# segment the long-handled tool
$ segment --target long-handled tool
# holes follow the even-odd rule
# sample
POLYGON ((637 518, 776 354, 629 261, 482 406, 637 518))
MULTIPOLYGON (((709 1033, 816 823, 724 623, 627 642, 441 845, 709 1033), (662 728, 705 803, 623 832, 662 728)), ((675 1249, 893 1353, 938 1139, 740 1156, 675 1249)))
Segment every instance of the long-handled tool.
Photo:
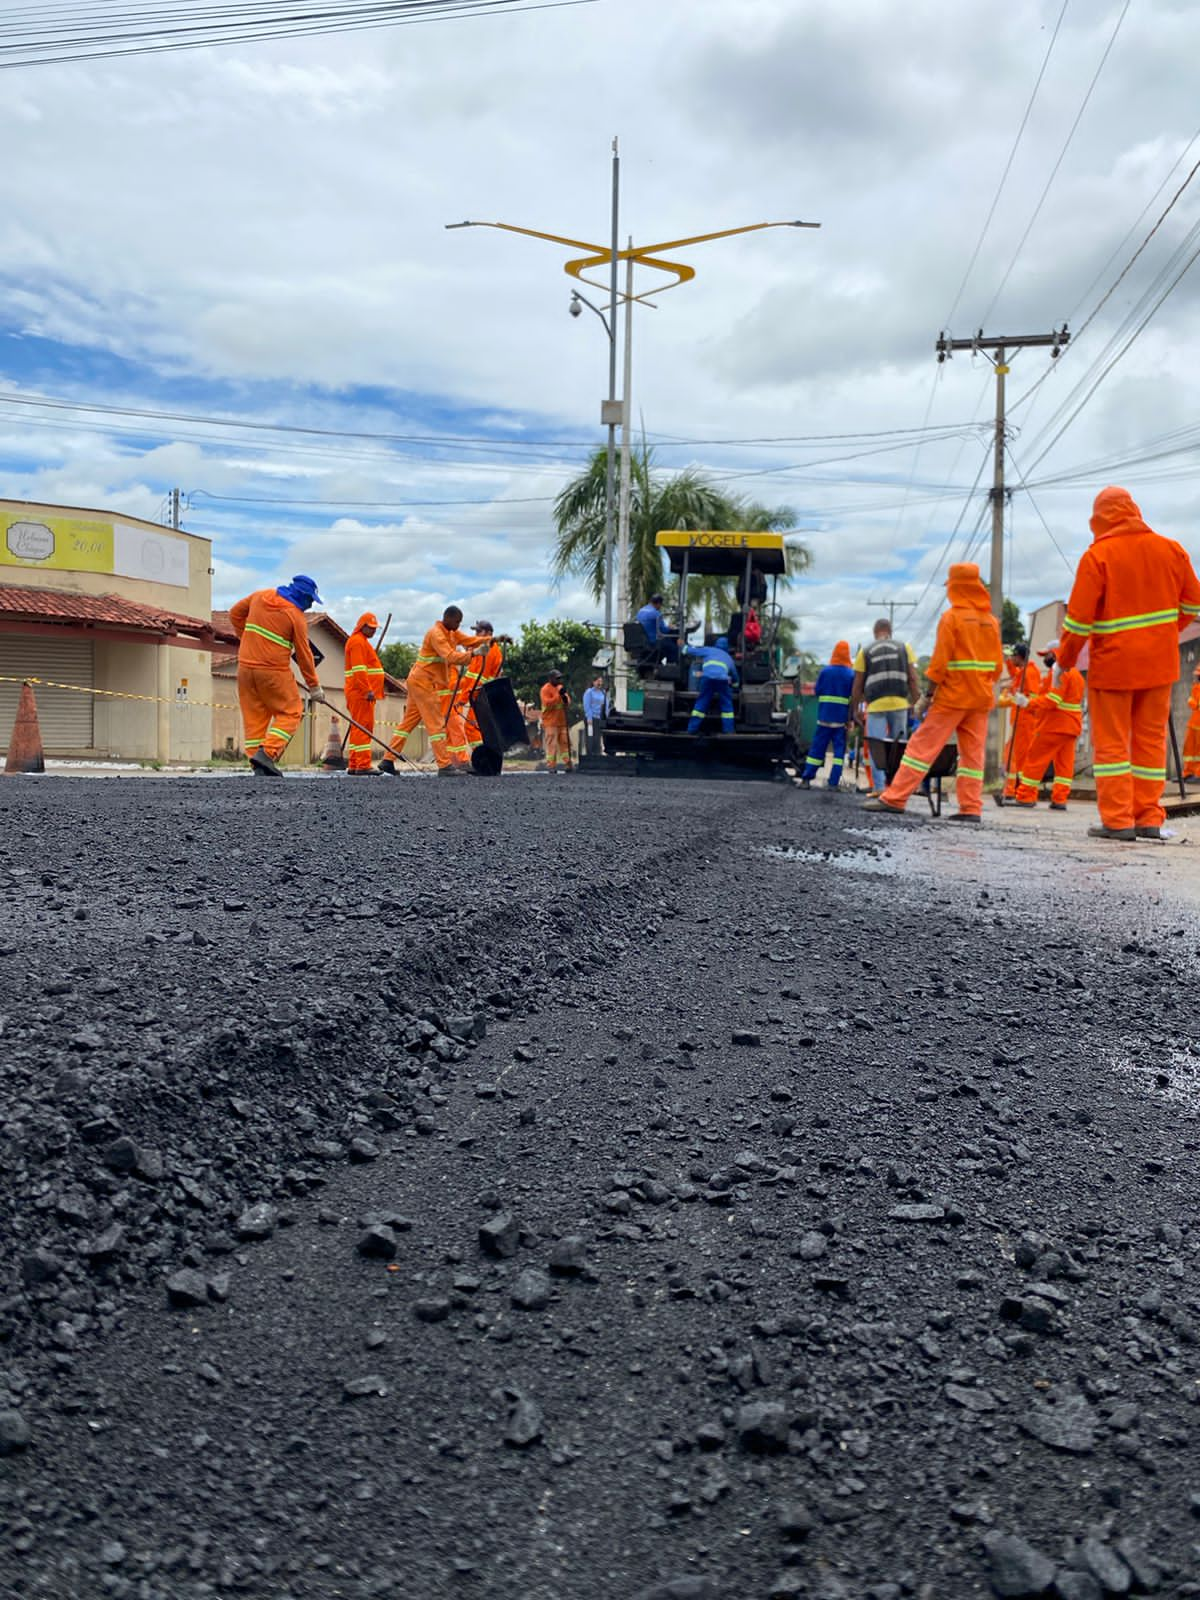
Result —
POLYGON ((416 763, 413 762, 401 752, 396 751, 370 729, 353 717, 347 712, 342 713, 349 724, 368 736, 371 740, 382 748, 390 759, 399 759, 416 768, 416 763))
POLYGON ((1176 773, 1181 799, 1186 801, 1188 797, 1183 771, 1180 749, 1172 717, 1168 715, 1168 722, 1169 738, 1175 761, 1176 773))

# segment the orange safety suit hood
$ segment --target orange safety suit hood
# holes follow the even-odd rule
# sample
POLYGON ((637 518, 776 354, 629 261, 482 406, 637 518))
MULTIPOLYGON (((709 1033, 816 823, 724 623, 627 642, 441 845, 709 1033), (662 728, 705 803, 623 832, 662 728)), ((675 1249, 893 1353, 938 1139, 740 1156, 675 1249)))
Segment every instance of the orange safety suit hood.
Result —
POLYGON ((852 666, 852 659, 848 641, 840 640, 834 646, 830 661, 830 665, 852 666))
POLYGON ((375 614, 368 612, 360 616, 355 625, 354 632, 363 632, 365 629, 378 630, 378 619, 375 614))
POLYGON ((952 606, 961 606, 980 611, 991 612, 991 603, 989 595, 980 578, 978 566, 974 563, 955 563, 950 566, 946 585, 949 600, 952 606))
POLYGON ((1118 534, 1152 533, 1142 517, 1140 509, 1127 490, 1120 487, 1110 486, 1103 489, 1095 498, 1090 525, 1094 538, 1098 540, 1118 534))

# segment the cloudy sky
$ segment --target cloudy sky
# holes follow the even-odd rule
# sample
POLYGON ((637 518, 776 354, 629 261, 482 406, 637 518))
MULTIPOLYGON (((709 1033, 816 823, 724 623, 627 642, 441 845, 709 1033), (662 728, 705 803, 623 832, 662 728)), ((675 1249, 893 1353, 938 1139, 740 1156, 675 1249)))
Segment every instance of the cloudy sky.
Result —
MULTIPOLYGON (((350 621, 364 605, 395 613, 393 637, 416 636, 451 598, 507 627, 531 617, 600 615, 579 585, 549 580, 552 498, 597 444, 608 352, 599 322, 569 317, 563 249, 490 230, 445 231, 460 218, 497 220, 605 242, 611 138, 621 136, 624 233, 643 243, 765 220, 803 218, 823 225, 707 244, 688 255, 698 277, 635 316, 634 405, 664 471, 694 464, 769 505, 788 505, 815 561, 788 601, 809 649, 864 637, 881 596, 921 602, 897 622, 918 643, 930 637, 946 561, 986 552, 992 367, 967 353, 936 366, 937 332, 1031 333, 1084 324, 1200 155, 1194 64, 1200 57, 1200 6, 1181 0, 853 0, 600 0, 595 4, 330 37, 4 71, 0 113, 0 333, 0 495, 158 515, 172 485, 186 494, 185 526, 215 539, 217 604, 301 570, 316 574, 332 611, 350 621), (284 425, 307 434, 130 416, 131 410, 284 425), (1042 77, 990 224, 977 247, 1040 72, 1042 77), (29 395, 117 412, 29 405, 29 395)), ((1011 363, 1012 477, 1031 481, 1012 498, 1005 587, 1025 610, 1066 593, 1097 488, 1127 482, 1151 523, 1200 552, 1195 450, 1200 268, 1185 276, 1111 371, 1104 370, 1189 260, 1200 237, 1200 176, 1053 371, 1046 350, 1026 350, 1011 363)))

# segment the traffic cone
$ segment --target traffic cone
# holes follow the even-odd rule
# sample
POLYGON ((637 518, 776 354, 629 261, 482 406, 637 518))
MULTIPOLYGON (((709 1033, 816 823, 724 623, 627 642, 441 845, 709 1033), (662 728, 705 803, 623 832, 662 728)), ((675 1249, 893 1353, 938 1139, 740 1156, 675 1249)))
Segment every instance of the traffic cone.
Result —
POLYGON ((324 751, 322 759, 322 766, 332 770, 344 770, 347 766, 347 762, 342 753, 341 741, 338 732, 339 722, 337 716, 333 715, 331 723, 331 730, 324 751))
POLYGON ((7 755, 5 775, 44 773, 45 767, 42 743, 33 688, 29 682, 25 682, 22 688, 7 755))

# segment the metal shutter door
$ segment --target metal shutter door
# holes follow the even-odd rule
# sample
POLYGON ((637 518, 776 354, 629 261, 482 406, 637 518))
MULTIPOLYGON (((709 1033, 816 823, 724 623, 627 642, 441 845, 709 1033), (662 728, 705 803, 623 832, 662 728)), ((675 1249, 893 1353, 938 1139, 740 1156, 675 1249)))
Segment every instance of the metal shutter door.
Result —
MULTIPOLYGON (((45 635, 24 637, 0 633, 0 754, 8 748, 22 683, 1 680, 35 677, 90 688, 94 685, 93 643, 86 640, 57 640, 45 635)), ((89 750, 93 748, 93 695, 34 684, 42 742, 49 755, 58 750, 89 750)))

